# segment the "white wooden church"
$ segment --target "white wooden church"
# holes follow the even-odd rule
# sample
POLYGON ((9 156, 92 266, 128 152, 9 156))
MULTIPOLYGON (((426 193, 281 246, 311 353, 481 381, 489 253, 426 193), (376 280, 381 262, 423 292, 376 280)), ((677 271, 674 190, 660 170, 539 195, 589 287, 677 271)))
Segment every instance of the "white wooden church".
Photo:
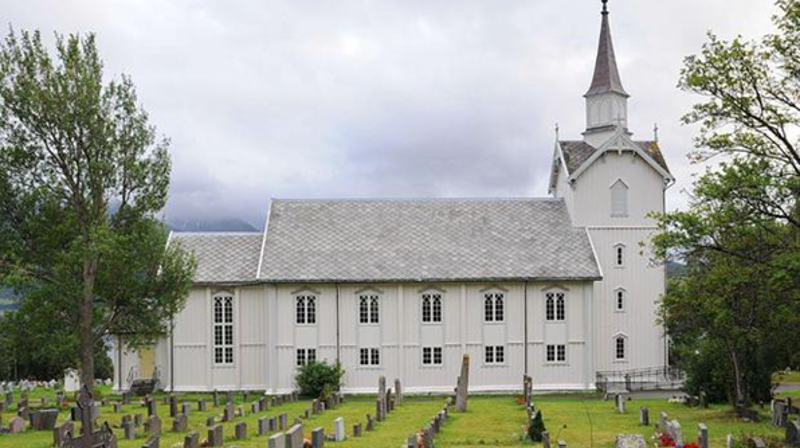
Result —
POLYGON ((625 371, 666 366, 666 334, 656 322, 656 304, 665 288, 665 268, 652 265, 647 241, 656 229, 647 213, 664 211, 665 190, 674 182, 656 141, 636 141, 627 126, 627 93, 621 83, 611 37, 608 12, 604 4, 596 68, 586 98, 586 128, 581 139, 555 142, 548 198, 521 199, 272 200, 264 233, 175 233, 169 240, 195 252, 199 265, 187 305, 176 318, 174 334, 147 351, 114 353, 116 386, 126 390, 132 380, 157 375, 163 388, 185 391, 249 389, 281 393, 293 390, 296 367, 315 360, 340 361, 345 369, 344 393, 374 393, 379 375, 402 380, 407 393, 452 392, 463 353, 471 356, 470 390, 477 391, 509 391, 521 389, 523 373, 532 376, 537 390, 594 390, 597 371, 625 371))

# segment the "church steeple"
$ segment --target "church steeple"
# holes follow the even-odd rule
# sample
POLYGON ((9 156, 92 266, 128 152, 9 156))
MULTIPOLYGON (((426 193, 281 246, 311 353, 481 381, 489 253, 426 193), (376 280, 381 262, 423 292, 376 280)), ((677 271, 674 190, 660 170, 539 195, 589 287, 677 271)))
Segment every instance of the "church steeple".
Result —
POLYGON ((621 127, 627 130, 627 100, 629 96, 623 87, 616 60, 609 22, 609 14, 607 6, 608 0, 602 0, 603 5, 601 27, 597 56, 591 85, 585 96, 587 104, 587 134, 596 131, 605 131, 611 128, 621 127))

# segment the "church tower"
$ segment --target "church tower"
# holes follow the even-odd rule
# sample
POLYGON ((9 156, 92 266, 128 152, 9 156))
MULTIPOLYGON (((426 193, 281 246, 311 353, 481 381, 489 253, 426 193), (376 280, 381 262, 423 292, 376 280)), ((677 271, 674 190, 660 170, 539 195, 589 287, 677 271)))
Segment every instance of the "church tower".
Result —
POLYGON ((635 140, 628 124, 628 93, 623 87, 613 44, 607 0, 603 0, 600 35, 595 66, 590 88, 584 96, 586 103, 586 126, 581 140, 557 140, 555 148, 549 187, 550 194, 565 201, 574 225, 586 228, 601 266, 603 280, 594 283, 593 324, 595 367, 599 372, 617 372, 662 367, 667 364, 666 337, 662 328, 656 322, 657 303, 665 290, 665 268, 652 265, 649 240, 657 229, 649 213, 665 211, 665 192, 674 182, 657 141, 635 140))

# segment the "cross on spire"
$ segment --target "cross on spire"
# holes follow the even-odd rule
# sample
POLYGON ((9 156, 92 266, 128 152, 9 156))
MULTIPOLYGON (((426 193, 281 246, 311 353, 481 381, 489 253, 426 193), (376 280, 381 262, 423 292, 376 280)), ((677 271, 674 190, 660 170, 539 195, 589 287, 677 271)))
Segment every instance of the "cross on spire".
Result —
POLYGON ((608 5, 608 0, 602 0, 603 6, 602 14, 608 14, 607 3, 608 5))

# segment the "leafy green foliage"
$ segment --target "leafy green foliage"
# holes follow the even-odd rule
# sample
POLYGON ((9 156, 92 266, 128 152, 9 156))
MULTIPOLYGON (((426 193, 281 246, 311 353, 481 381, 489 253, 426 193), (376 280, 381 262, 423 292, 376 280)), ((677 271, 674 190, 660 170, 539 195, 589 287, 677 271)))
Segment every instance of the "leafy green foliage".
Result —
POLYGON ((798 136, 800 130, 800 4, 796 0, 778 0, 779 13, 774 19, 778 32, 757 42, 724 41, 711 34, 700 55, 687 57, 679 87, 704 97, 684 118, 685 123, 702 125, 691 157, 696 163, 718 158, 720 164, 697 179, 689 210, 658 215, 662 233, 653 238, 657 256, 666 261, 674 257, 686 263, 684 275, 672 282, 661 304, 661 317, 673 337, 674 356, 689 374, 688 388, 693 391, 705 390, 710 399, 726 399, 743 404, 770 399, 770 373, 791 362, 800 345, 792 330, 800 325, 800 159, 798 136))
POLYGON ((528 426, 528 435, 531 441, 536 442, 542 442, 543 438, 541 433, 547 430, 546 429, 541 410, 537 410, 534 416, 531 420, 528 426))
POLYGON ((344 372, 340 363, 329 364, 326 360, 319 362, 310 362, 300 367, 296 375, 295 380, 303 396, 324 399, 326 395, 339 390, 344 372))
POLYGON ((40 350, 69 351, 68 361, 80 366, 83 383, 94 384, 94 352, 99 340, 111 333, 135 334, 127 341, 132 345, 143 344, 169 331, 170 319, 184 304, 194 270, 194 260, 177 245, 167 246, 167 231, 155 216, 166 204, 170 169, 167 141, 158 139, 146 113, 138 106, 134 85, 128 77, 106 83, 94 36, 57 36, 55 57, 45 47, 38 32, 17 34, 12 30, 0 47, 0 233, 0 283, 9 284, 26 296, 21 318, 33 325, 36 332, 57 335, 63 347, 35 347, 40 350))

